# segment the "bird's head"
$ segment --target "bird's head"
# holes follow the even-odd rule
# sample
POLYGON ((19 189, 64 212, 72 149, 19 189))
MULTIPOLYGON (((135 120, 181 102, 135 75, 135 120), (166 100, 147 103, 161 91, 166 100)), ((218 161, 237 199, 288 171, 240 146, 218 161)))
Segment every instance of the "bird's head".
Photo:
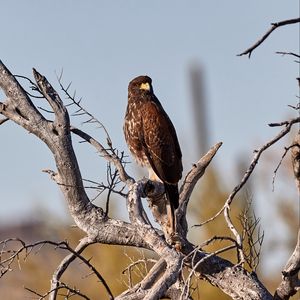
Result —
POLYGON ((149 77, 145 75, 143 75, 135 78, 129 83, 128 90, 129 93, 140 94, 146 94, 153 93, 152 83, 152 79, 149 77))

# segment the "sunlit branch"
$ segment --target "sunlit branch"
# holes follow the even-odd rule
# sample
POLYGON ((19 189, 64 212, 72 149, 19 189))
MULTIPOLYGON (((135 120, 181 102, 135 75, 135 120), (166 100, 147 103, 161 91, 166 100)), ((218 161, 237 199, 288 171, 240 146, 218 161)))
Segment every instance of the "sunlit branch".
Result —
POLYGON ((254 50, 263 43, 274 30, 282 26, 298 23, 300 22, 300 18, 294 18, 296 19, 291 19, 278 22, 270 24, 272 25, 270 29, 254 44, 243 52, 237 55, 239 56, 248 55, 249 59, 250 58, 253 50, 254 50))

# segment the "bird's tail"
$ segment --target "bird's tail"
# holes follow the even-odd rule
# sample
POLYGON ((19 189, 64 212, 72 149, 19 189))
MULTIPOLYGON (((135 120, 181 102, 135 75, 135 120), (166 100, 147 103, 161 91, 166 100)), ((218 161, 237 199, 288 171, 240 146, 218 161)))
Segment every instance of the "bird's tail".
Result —
POLYGON ((170 205, 174 207, 174 209, 177 209, 179 205, 179 198, 178 185, 170 184, 164 183, 166 184, 164 184, 167 197, 170 203, 170 205))
POLYGON ((168 211, 168 216, 171 228, 172 233, 175 234, 176 232, 176 222, 175 209, 177 209, 179 205, 179 196, 178 187, 177 183, 176 185, 166 184, 165 182, 164 186, 165 185, 166 196, 168 200, 170 209, 169 213, 168 211))

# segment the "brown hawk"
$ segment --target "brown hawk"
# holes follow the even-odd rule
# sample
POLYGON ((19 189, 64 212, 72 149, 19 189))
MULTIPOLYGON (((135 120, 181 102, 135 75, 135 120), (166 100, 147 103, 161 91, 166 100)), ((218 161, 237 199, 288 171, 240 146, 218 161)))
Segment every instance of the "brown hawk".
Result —
POLYGON ((171 208, 171 220, 169 220, 173 232, 175 232, 175 223, 174 210, 178 207, 179 203, 178 182, 181 178, 182 174, 182 155, 174 126, 157 98, 153 93, 152 82, 151 78, 147 76, 138 76, 129 83, 128 90, 128 104, 125 117, 124 132, 126 141, 130 150, 139 165, 148 167, 149 171, 149 178, 154 181, 159 181, 164 183, 166 195, 171 208))

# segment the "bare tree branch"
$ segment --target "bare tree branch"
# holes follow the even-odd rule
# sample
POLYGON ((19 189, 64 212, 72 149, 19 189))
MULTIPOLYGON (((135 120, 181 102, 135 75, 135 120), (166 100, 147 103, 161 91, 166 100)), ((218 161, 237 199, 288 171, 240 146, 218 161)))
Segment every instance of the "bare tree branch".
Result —
MULTIPOLYGON (((278 164, 273 173, 272 182, 272 188, 273 192, 275 188, 274 182, 275 184, 275 179, 278 171, 281 165, 283 160, 287 154, 289 150, 293 148, 295 149, 297 145, 296 143, 295 143, 288 147, 285 147, 284 152, 282 155, 282 156, 278 164)), ((300 148, 300 145, 299 146, 300 148)))
POLYGON ((140 285, 142 287, 140 288, 145 290, 150 288, 161 274, 165 269, 166 267, 166 263, 163 257, 158 261, 157 261, 155 265, 152 268, 141 282, 140 285))
POLYGON ((196 184, 199 180, 204 174, 206 169, 216 154, 219 149, 222 145, 222 142, 220 142, 215 145, 195 164, 194 164, 192 168, 187 174, 180 189, 179 207, 176 212, 177 223, 181 225, 179 229, 182 236, 186 237, 187 232, 188 228, 187 229, 186 212, 190 197, 194 188, 196 184))
POLYGON ((236 195, 241 189, 245 184, 251 175, 255 168, 263 152, 273 145, 282 138, 288 133, 289 133, 293 125, 300 122, 300 117, 299 117, 286 121, 279 123, 272 123, 268 125, 272 127, 277 126, 285 126, 285 128, 278 133, 275 137, 256 150, 254 150, 254 156, 249 166, 239 184, 234 187, 234 188, 228 197, 223 207, 213 216, 200 224, 195 225, 193 226, 199 227, 197 226, 202 226, 212 221, 220 215, 225 210, 226 206, 230 206, 236 195))
POLYGON ((299 130, 296 135, 294 139, 293 144, 291 150, 292 165, 294 173, 295 181, 296 179, 296 183, 298 190, 299 195, 300 193, 300 130, 299 130))
MULTIPOLYGON (((50 175, 58 184, 68 204, 70 213, 78 227, 88 234, 85 240, 75 249, 79 256, 85 247, 87 240, 91 243, 97 242, 101 243, 141 247, 152 250, 165 260, 151 271, 161 276, 155 281, 151 275, 141 282, 141 287, 134 287, 118 297, 119 300, 130 299, 157 299, 168 294, 170 288, 174 289, 173 285, 178 279, 181 272, 184 255, 188 255, 183 264, 199 273, 201 277, 206 279, 213 285, 218 287, 227 294, 234 299, 269 300, 271 296, 264 286, 260 282, 257 277, 253 276, 240 266, 236 266, 215 254, 211 255, 199 250, 195 252, 195 247, 182 235, 181 252, 168 245, 161 231, 152 227, 149 223, 141 203, 141 197, 148 196, 147 192, 148 180, 142 180, 135 182, 125 171, 119 157, 114 155, 113 148, 109 152, 99 143, 85 133, 71 126, 68 113, 59 96, 44 76, 34 70, 34 75, 40 89, 53 110, 55 117, 53 122, 46 120, 36 108, 26 93, 4 65, 0 61, 0 86, 8 98, 4 103, 0 103, 0 113, 34 134, 46 143, 52 152, 57 166, 57 172, 49 171, 50 175), (102 209, 92 204, 85 191, 78 163, 72 146, 71 131, 95 146, 104 158, 113 163, 118 170, 120 177, 126 184, 129 190, 127 201, 130 223, 110 218, 104 213, 102 209), (165 262, 166 267, 162 272, 162 266, 165 262), (193 251, 194 255, 190 255, 193 251)), ((197 181, 203 174, 206 168, 221 145, 220 143, 215 146, 201 159, 187 176, 181 191, 181 208, 178 213, 184 215, 189 197, 197 181)), ((62 261, 53 276, 53 285, 55 289, 60 278, 67 267, 77 256, 73 253, 62 261)), ((235 195, 253 171, 250 166, 246 179, 233 192, 226 202, 226 205, 230 205, 235 195)), ((164 189, 162 183, 150 183, 153 188, 152 195, 160 195, 164 189)), ((295 120, 287 125, 286 129, 296 122, 295 120)), ((181 219, 180 224, 185 224, 181 219)))
MULTIPOLYGON (((300 57, 300 55, 295 53, 291 52, 278 51, 274 53, 279 54, 283 56, 286 55, 293 56, 299 59, 300 57)), ((298 60, 294 60, 294 62, 299 63, 300 63, 300 61, 298 60)))
MULTIPOLYGON (((66 270, 70 264, 72 262, 77 258, 81 260, 86 266, 92 270, 93 274, 95 274, 99 281, 105 288, 109 296, 109 299, 113 299, 113 296, 108 285, 102 276, 91 263, 80 254, 86 247, 94 243, 87 238, 82 239, 80 243, 74 251, 67 242, 56 242, 47 240, 41 241, 36 242, 32 244, 27 244, 22 240, 17 238, 5 239, 7 240, 0 241, 1 250, 0 255, 0 278, 12 269, 12 264, 16 261, 19 265, 19 261, 21 253, 25 253, 25 258, 26 260, 31 253, 37 247, 39 252, 42 247, 48 244, 57 247, 55 248, 66 250, 72 253, 63 260, 55 272, 52 279, 50 291, 45 295, 42 296, 36 292, 30 289, 26 288, 28 290, 38 295, 43 299, 47 296, 49 296, 49 299, 56 299, 56 296, 59 289, 62 288, 61 284, 60 279, 62 275, 66 270), (22 244, 17 250, 13 250, 7 245, 13 242, 14 243, 22 244)), ((66 285, 63 286, 66 288, 66 285)))
POLYGON ((63 295, 65 299, 70 299, 72 296, 77 295, 84 299, 88 300, 92 300, 89 297, 84 294, 78 289, 76 287, 72 288, 66 284, 62 282, 60 282, 60 284, 57 288, 57 290, 61 289, 65 289, 69 292, 65 295, 63 295))
POLYGON ((254 44, 243 52, 237 55, 239 56, 248 55, 248 58, 250 58, 253 50, 254 50, 264 42, 273 31, 282 26, 298 23, 300 22, 300 18, 296 18, 294 19, 290 19, 274 23, 270 24, 272 25, 270 29, 254 44))
POLYGON ((89 135, 86 133, 77 128, 73 127, 70 127, 71 131, 75 134, 79 136, 86 141, 96 148, 96 149, 99 153, 101 155, 107 160, 114 164, 114 165, 117 169, 119 173, 120 178, 125 184, 128 180, 130 182, 128 183, 134 182, 133 178, 128 175, 123 166, 121 159, 114 153, 110 154, 101 144, 89 135))
POLYGON ((212 147, 197 163, 193 165, 192 169, 188 172, 180 189, 179 206, 175 213, 176 215, 176 226, 178 235, 169 237, 168 230, 169 232, 169 225, 167 219, 167 211, 166 202, 163 195, 164 191, 164 187, 162 184, 155 182, 148 183, 146 187, 148 200, 153 215, 155 219, 160 225, 165 235, 170 242, 180 249, 181 239, 180 237, 185 237, 187 233, 188 227, 187 229, 186 212, 188 203, 193 190, 195 186, 198 181, 204 174, 206 169, 216 154, 222 143, 218 143, 212 147))
POLYGON ((44 118, 36 108, 24 90, 0 60, 0 86, 3 90, 8 98, 4 103, 0 103, 0 113, 36 135, 39 138, 45 142, 53 153, 58 171, 55 177, 55 181, 58 182, 60 187, 69 206, 69 210, 74 220, 79 228, 86 232, 88 236, 98 242, 120 245, 131 245, 148 248, 147 244, 144 241, 136 232, 136 228, 131 224, 118 220, 108 218, 104 213, 102 209, 92 204, 88 198, 84 188, 77 160, 73 149, 70 132, 69 117, 66 109, 62 108, 60 98, 45 78, 37 72, 35 72, 40 88, 44 93, 49 92, 46 99, 52 104, 52 108, 57 115, 54 122, 48 121, 44 118))
POLYGON ((264 233, 260 231, 259 222, 260 224, 260 219, 256 217, 255 213, 250 211, 252 201, 248 201, 247 205, 239 217, 240 222, 243 229, 242 239, 246 245, 242 248, 245 256, 245 260, 250 268, 255 272, 258 266, 260 259, 261 249, 264 237, 264 233))
POLYGON ((216 218, 224 211, 224 216, 228 227, 235 237, 238 245, 238 257, 239 263, 243 264, 245 260, 243 249, 243 240, 241 236, 233 224, 230 217, 230 206, 233 200, 236 195, 241 189, 245 184, 251 175, 255 168, 257 164, 262 153, 267 149, 274 144, 283 137, 290 131, 293 124, 300 122, 300 116, 289 121, 284 122, 285 128, 271 140, 265 144, 259 149, 254 151, 255 154, 250 165, 239 184, 235 187, 228 197, 223 207, 213 216, 204 222, 200 224, 194 226, 202 226, 212 221, 216 218))
POLYGON ((0 125, 1 125, 10 119, 8 118, 2 118, 4 119, 0 119, 0 125))
POLYGON ((207 167, 210 163, 217 152, 222 145, 222 142, 219 142, 210 149, 197 163, 193 165, 192 169, 188 172, 180 189, 180 203, 181 209, 186 208, 192 192, 194 188, 195 185, 198 181, 203 175, 207 167))
POLYGON ((60 279, 63 274, 69 266, 71 262, 72 262, 77 258, 78 258, 86 264, 93 272, 94 273, 105 288, 109 296, 109 299, 114 299, 114 298, 109 287, 104 279, 99 272, 95 269, 93 265, 90 264, 90 262, 80 255, 87 247, 95 242, 87 237, 84 237, 80 242, 78 246, 74 250, 67 245, 65 245, 66 247, 71 253, 70 255, 66 256, 57 268, 52 277, 51 284, 51 290, 54 291, 49 294, 49 300, 55 300, 56 298, 58 289, 57 289, 60 285, 60 279))
POLYGON ((35 291, 34 290, 27 287, 25 287, 26 290, 38 296, 39 296, 39 300, 42 300, 47 298, 50 294, 54 292, 58 293, 60 289, 61 290, 66 290, 69 292, 66 295, 60 294, 60 296, 64 296, 64 299, 70 299, 72 296, 77 295, 82 298, 88 300, 90 300, 91 299, 84 294, 74 287, 75 288, 72 288, 66 284, 62 282, 60 282, 58 286, 52 290, 51 290, 43 295, 40 294, 35 291))
POLYGON ((143 217, 141 200, 141 196, 143 195, 147 181, 142 180, 131 185, 128 196, 128 206, 129 216, 132 223, 135 224, 138 229, 138 232, 156 253, 163 257, 167 264, 166 270, 162 276, 156 281, 149 292, 144 298, 146 300, 153 300, 158 299, 165 294, 168 289, 176 280, 180 271, 181 263, 183 257, 173 249, 172 250, 162 237, 158 235, 155 229, 150 225, 147 222, 143 217))
POLYGON ((256 275, 248 272, 239 265, 234 265, 230 262, 226 260, 219 260, 218 255, 211 255, 202 251, 195 251, 195 248, 191 244, 187 243, 183 245, 183 252, 186 256, 183 263, 190 268, 195 270, 200 277, 206 280, 214 286, 219 288, 234 300, 270 300, 274 297, 270 294, 259 280, 256 275), (198 264, 199 260, 202 262, 198 264), (197 267, 195 269, 196 263, 197 267))
POLYGON ((287 300, 297 292, 300 288, 300 281, 298 278, 298 274, 300 270, 300 230, 298 230, 298 236, 296 246, 283 271, 282 272, 282 280, 280 284, 276 290, 274 297, 274 300, 287 300))
POLYGON ((276 54, 279 54, 285 56, 283 55, 288 55, 293 56, 297 58, 300 58, 300 55, 292 52, 277 51, 276 50, 276 54))
POLYGON ((77 111, 72 115, 84 115, 88 117, 88 120, 84 121, 84 123, 94 123, 98 124, 99 127, 103 129, 106 135, 108 145, 112 148, 112 141, 108 132, 104 125, 81 105, 82 97, 78 100, 76 100, 76 90, 73 95, 73 96, 69 93, 69 89, 71 85, 71 83, 65 88, 62 82, 62 80, 63 70, 60 75, 61 76, 57 76, 58 81, 62 91, 64 92, 67 98, 71 101, 70 105, 74 105, 77 107, 77 111))
POLYGON ((244 176, 241 181, 233 190, 229 196, 226 201, 227 205, 229 205, 230 206, 236 194, 237 194, 247 181, 254 170, 256 165, 257 165, 259 159, 263 152, 273 145, 282 138, 288 133, 289 133, 293 125, 300 122, 300 117, 298 117, 287 121, 286 127, 281 131, 272 139, 266 143, 258 149, 254 151, 255 153, 254 157, 253 158, 249 167, 245 173, 244 176))

